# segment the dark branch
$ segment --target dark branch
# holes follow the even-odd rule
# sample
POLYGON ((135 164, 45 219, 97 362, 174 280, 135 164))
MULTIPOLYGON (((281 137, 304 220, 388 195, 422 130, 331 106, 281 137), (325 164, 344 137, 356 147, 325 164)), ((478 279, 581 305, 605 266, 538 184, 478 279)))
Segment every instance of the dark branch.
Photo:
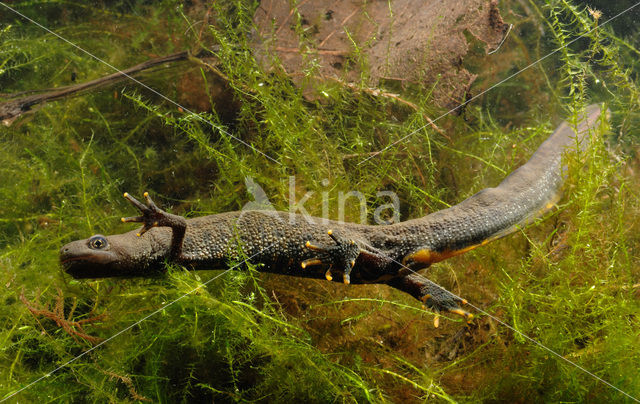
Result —
MULTIPOLYGON (((190 53, 187 51, 177 53, 162 57, 151 59, 127 69, 93 80, 83 83, 61 87, 57 89, 47 91, 42 93, 21 97, 16 97, 0 103, 0 118, 6 125, 10 125, 19 116, 31 110, 33 106, 49 101, 57 100, 74 94, 80 92, 100 87, 108 84, 112 84, 125 79, 129 76, 156 66, 162 64, 184 60, 190 58, 190 53)), ((210 53, 207 51, 201 51, 193 57, 200 57, 210 53)))

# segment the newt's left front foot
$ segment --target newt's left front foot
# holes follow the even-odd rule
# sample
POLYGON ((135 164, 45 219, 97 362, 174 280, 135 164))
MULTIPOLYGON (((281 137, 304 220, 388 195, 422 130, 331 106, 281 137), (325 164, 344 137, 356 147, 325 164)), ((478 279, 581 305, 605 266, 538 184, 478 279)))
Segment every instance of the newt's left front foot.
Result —
POLYGON ((143 215, 135 217, 123 217, 121 222, 138 222, 143 224, 143 226, 136 236, 140 237, 149 230, 154 227, 170 227, 172 230, 172 236, 169 254, 169 258, 174 260, 181 258, 182 244, 186 230, 187 223, 185 218, 180 216, 168 213, 159 208, 150 198, 148 192, 143 193, 148 205, 143 204, 129 194, 125 192, 124 197, 139 210, 143 215))
POLYGON ((343 281, 346 285, 350 283, 350 273, 355 264, 356 260, 362 251, 354 240, 341 238, 336 236, 331 229, 327 233, 336 244, 331 246, 316 245, 309 241, 305 242, 305 247, 319 253, 317 257, 305 260, 301 264, 302 268, 312 265, 317 265, 328 264, 329 267, 325 275, 326 279, 330 281, 333 279, 331 272, 334 267, 343 271, 343 281))
POLYGON ((184 229, 186 226, 186 219, 180 216, 170 214, 157 207, 157 206, 150 198, 147 191, 143 194, 147 202, 146 206, 126 192, 122 195, 143 214, 141 216, 131 217, 125 217, 121 218, 121 222, 138 222, 144 224, 137 236, 141 236, 153 227, 170 227, 175 230, 178 229, 184 229))

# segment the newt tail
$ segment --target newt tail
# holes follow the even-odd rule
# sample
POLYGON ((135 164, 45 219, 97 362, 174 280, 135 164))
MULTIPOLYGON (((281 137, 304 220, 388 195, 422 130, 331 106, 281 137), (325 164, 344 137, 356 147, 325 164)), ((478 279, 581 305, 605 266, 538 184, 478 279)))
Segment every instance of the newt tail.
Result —
POLYGON ((576 130, 564 121, 523 166, 514 171, 496 187, 483 190, 454 206, 422 217, 390 225, 379 226, 339 222, 284 212, 254 210, 229 212, 189 219, 167 213, 157 207, 145 192, 146 205, 125 193, 125 197, 141 212, 141 216, 121 219, 126 222, 139 222, 144 225, 141 229, 110 236, 96 235, 64 245, 60 251, 60 260, 67 273, 76 278, 90 278, 144 276, 165 269, 165 262, 174 262, 194 270, 223 268, 232 262, 248 256, 250 262, 262 264, 259 271, 296 276, 331 280, 348 284, 386 284, 410 294, 433 310, 450 312, 471 319, 472 315, 459 307, 464 301, 414 272, 434 263, 470 250, 511 233, 553 207, 560 197, 566 169, 562 162, 563 153, 572 148, 586 148, 603 110, 601 105, 590 105, 581 115, 576 130))

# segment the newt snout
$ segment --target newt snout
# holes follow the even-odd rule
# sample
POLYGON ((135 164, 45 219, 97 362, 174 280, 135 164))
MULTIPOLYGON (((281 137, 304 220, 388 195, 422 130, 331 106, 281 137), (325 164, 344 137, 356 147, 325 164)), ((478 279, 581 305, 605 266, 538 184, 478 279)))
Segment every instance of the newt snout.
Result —
MULTIPOLYGON (((64 246, 60 250, 60 262, 64 270, 69 274, 75 278, 96 278, 112 276, 112 267, 111 263, 115 261, 116 257, 112 252, 107 249, 100 251, 90 247, 90 242, 98 237, 104 238, 104 236, 96 235, 87 240, 81 240, 72 242, 64 246)), ((93 243, 99 245, 100 241, 93 243)))

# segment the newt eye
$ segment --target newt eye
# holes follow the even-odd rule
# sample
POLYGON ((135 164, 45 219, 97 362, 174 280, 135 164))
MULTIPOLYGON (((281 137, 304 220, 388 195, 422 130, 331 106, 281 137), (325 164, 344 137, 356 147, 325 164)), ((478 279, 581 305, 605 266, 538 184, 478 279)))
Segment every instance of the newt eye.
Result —
POLYGON ((103 249, 108 245, 108 243, 105 237, 101 235, 96 235, 92 237, 91 237, 88 242, 90 248, 98 250, 103 249))

